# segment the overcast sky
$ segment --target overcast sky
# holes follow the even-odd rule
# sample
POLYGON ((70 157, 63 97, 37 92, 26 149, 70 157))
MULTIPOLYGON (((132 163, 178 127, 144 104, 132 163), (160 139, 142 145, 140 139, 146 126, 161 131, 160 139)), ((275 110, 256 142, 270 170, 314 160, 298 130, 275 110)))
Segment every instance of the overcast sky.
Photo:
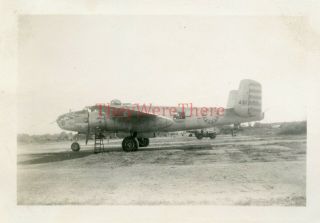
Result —
POLYGON ((19 64, 18 87, 18 132, 34 134, 61 132, 55 122, 57 115, 98 103, 106 103, 115 98, 125 102, 151 103, 158 105, 174 105, 185 102, 191 102, 196 106, 226 106, 229 90, 237 89, 241 79, 249 78, 259 81, 263 88, 263 110, 267 110, 263 122, 306 120, 306 87, 308 79, 306 68, 307 51, 305 43, 306 35, 306 20, 302 17, 290 17, 178 16, 21 16, 19 20, 19 64))

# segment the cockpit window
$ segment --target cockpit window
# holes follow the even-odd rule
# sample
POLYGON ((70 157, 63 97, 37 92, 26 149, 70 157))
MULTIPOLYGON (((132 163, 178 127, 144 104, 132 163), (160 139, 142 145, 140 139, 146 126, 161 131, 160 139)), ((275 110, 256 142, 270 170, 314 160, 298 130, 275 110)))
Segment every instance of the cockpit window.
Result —
POLYGON ((121 105, 121 101, 117 99, 113 99, 110 104, 116 106, 117 106, 121 105))

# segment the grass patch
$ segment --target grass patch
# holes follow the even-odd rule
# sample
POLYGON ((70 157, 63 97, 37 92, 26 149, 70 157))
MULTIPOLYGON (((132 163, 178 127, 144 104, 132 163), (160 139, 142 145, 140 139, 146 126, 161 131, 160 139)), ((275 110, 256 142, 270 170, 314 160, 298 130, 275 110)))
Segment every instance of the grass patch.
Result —
POLYGON ((298 122, 286 123, 282 124, 278 132, 277 131, 277 135, 293 135, 306 134, 307 132, 307 125, 306 121, 302 122, 298 122))

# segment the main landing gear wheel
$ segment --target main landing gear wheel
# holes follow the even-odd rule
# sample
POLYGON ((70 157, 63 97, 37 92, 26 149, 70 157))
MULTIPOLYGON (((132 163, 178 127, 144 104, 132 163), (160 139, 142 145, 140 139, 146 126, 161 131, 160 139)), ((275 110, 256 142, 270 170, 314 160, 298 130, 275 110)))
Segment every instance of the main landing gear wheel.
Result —
POLYGON ((215 139, 216 137, 216 133, 212 133, 209 135, 210 139, 215 139))
POLYGON ((149 139, 147 138, 138 138, 139 146, 142 147, 147 147, 149 144, 149 139))
POLYGON ((196 133, 195 135, 198 140, 201 140, 203 138, 203 134, 201 133, 196 133))
POLYGON ((73 142, 71 145, 71 150, 75 152, 78 152, 80 150, 80 146, 78 142, 73 142))
POLYGON ((122 143, 122 147, 125 152, 132 152, 137 151, 139 147, 139 143, 137 139, 133 137, 127 137, 123 139, 122 143))

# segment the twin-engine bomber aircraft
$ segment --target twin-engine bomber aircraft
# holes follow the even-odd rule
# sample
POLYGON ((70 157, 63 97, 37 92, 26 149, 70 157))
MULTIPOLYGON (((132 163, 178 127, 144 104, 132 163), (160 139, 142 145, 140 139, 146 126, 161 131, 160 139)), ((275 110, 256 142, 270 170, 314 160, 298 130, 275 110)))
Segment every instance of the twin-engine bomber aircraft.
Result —
MULTIPOLYGON (((122 145, 123 150, 127 152, 137 151, 139 147, 145 147, 149 145, 149 138, 155 137, 158 132, 168 132, 204 129, 228 125, 261 120, 264 118, 264 113, 262 113, 261 84, 253 80, 245 79, 240 82, 239 89, 230 92, 226 109, 222 108, 203 108, 192 107, 192 104, 181 104, 177 107, 150 106, 134 104, 123 104, 118 100, 113 100, 110 104, 106 105, 99 104, 79 111, 71 112, 62 115, 58 117, 57 122, 60 127, 65 130, 73 131, 86 135, 86 145, 90 136, 94 135, 95 140, 94 151, 96 152, 103 147, 103 140, 107 134, 116 133, 119 137, 123 138, 122 145)), ((73 142, 71 146, 72 151, 80 151, 80 146, 78 142, 73 142)), ((202 134, 202 130, 196 135, 202 134)))

